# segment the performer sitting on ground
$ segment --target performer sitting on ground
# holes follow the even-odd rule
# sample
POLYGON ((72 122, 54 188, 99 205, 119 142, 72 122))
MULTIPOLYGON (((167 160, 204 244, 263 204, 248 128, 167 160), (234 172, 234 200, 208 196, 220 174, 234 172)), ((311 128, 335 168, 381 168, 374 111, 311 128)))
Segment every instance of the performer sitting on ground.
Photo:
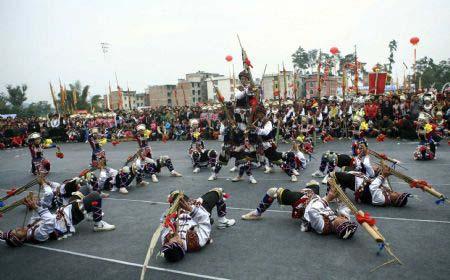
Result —
POLYGON ((337 185, 338 183, 343 190, 349 189, 353 191, 355 196, 355 201, 358 203, 370 204, 376 206, 385 206, 404 207, 407 203, 409 195, 411 194, 395 192, 388 187, 387 178, 390 174, 389 169, 387 168, 381 167, 376 177, 370 178, 359 172, 332 172, 329 176, 335 178, 337 185))
POLYGON ((66 235, 72 235, 75 231, 74 226, 80 223, 85 217, 86 213, 93 213, 94 227, 95 232, 115 230, 115 226, 109 224, 102 220, 102 199, 98 193, 94 192, 84 197, 80 194, 72 197, 71 203, 58 209, 54 215, 48 209, 41 206, 37 197, 30 199, 26 198, 24 201, 25 206, 37 212, 39 216, 33 216, 28 227, 20 227, 1 234, 0 238, 6 241, 7 245, 14 247, 18 247, 26 243, 43 243, 50 239, 56 240, 66 235))
POLYGON ((276 198, 280 205, 288 205, 292 206, 292 218, 301 220, 301 230, 304 231, 314 230, 316 233, 324 235, 332 233, 336 234, 339 238, 348 239, 352 237, 357 228, 357 224, 351 221, 348 215, 349 210, 341 205, 341 209, 335 211, 330 208, 329 203, 335 199, 336 195, 333 191, 329 191, 325 197, 321 198, 319 195, 319 183, 315 181, 310 181, 305 188, 298 191, 292 191, 288 189, 280 188, 270 188, 265 195, 256 210, 249 212, 241 217, 245 220, 257 220, 262 218, 262 214, 270 207, 276 198))
MULTIPOLYGON (((319 168, 316 172, 311 175, 314 177, 325 177, 331 172, 335 171, 336 166, 340 168, 348 167, 355 171, 363 172, 366 176, 371 178, 375 176, 374 170, 371 164, 368 149, 367 142, 363 141, 358 142, 355 152, 358 155, 353 157, 345 154, 341 154, 329 151, 328 151, 322 155, 321 163, 319 168), (325 175, 324 172, 328 164, 328 168, 325 175)), ((323 182, 326 185, 326 177, 323 182)))
MULTIPOLYGON (((164 228, 161 235, 161 244, 162 242, 161 252, 166 260, 170 262, 180 261, 184 256, 186 252, 196 252, 206 245, 211 242, 212 219, 210 218, 213 207, 216 207, 218 218, 218 228, 222 229, 235 225, 235 219, 226 219, 226 213, 225 194, 221 188, 216 188, 211 190, 196 200, 192 200, 185 196, 179 200, 179 215, 170 217, 163 217, 164 221, 164 228)), ((180 193, 179 191, 173 191, 169 196, 168 201, 172 204, 180 193)))
POLYGON ((44 158, 43 153, 43 147, 41 141, 42 141, 41 136, 39 133, 35 132, 29 136, 28 141, 28 145, 31 155, 31 171, 34 175, 41 174, 47 174, 50 170, 50 162, 46 159, 44 158))
POLYGON ((160 156, 155 160, 153 157, 152 150, 148 142, 148 136, 146 132, 145 125, 141 124, 136 127, 136 131, 137 129, 136 138, 138 143, 139 149, 137 153, 137 158, 135 162, 137 170, 137 183, 140 184, 142 183, 142 176, 146 174, 150 175, 153 183, 155 183, 159 181, 156 174, 161 172, 161 167, 167 167, 172 176, 177 177, 183 176, 175 170, 172 163, 170 157, 166 155, 160 156))

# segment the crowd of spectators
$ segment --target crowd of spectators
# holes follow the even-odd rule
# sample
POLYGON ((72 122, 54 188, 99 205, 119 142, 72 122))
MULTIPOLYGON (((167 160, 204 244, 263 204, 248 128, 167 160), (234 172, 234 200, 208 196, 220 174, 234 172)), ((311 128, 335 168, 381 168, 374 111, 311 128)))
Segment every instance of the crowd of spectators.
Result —
MULTIPOLYGON (((377 137, 380 133, 392 138, 417 139, 415 122, 421 114, 429 117, 429 121, 436 125, 436 129, 445 138, 449 130, 450 107, 450 94, 428 93, 392 94, 361 96, 354 96, 345 100, 337 97, 323 98, 319 100, 310 99, 282 102, 281 111, 277 101, 264 103, 268 116, 274 123, 275 127, 281 126, 281 134, 285 140, 292 139, 305 131, 301 130, 306 127, 312 128, 321 135, 329 135, 336 138, 348 137, 351 124, 355 118, 360 118, 366 127, 368 137, 377 137)), ((107 112, 84 115, 59 115, 55 114, 45 117, 36 117, 28 118, 12 117, 0 118, 0 148, 5 148, 25 146, 27 137, 30 133, 39 132, 44 139, 50 138, 54 142, 86 142, 90 127, 98 127, 107 139, 116 138, 130 138, 137 124, 143 123, 151 131, 149 139, 153 141, 164 140, 188 140, 191 136, 191 119, 199 119, 199 126, 203 139, 219 139, 221 122, 225 121, 225 115, 221 106, 217 105, 200 106, 161 107, 142 110, 107 112)))

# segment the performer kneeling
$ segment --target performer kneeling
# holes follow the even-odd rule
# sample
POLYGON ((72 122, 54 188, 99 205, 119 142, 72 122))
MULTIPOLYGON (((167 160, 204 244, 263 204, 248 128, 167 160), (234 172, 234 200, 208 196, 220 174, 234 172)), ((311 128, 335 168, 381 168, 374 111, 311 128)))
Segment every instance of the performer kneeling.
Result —
MULTIPOLYGON (((161 239, 162 244, 161 251, 167 261, 172 262, 180 261, 184 256, 186 252, 193 252, 198 251, 211 241, 211 233, 212 221, 210 217, 212 209, 216 207, 218 217, 218 228, 221 229, 235 225, 235 219, 226 219, 226 205, 224 199, 224 194, 222 188, 215 188, 205 194, 201 197, 195 200, 190 200, 186 195, 181 199, 179 206, 181 209, 177 217, 164 217, 165 221, 161 239)), ((175 191, 170 194, 168 199, 171 204, 174 202, 179 194, 179 191, 175 191)))
POLYGON ((308 231, 312 228, 316 233, 324 235, 332 233, 336 234, 339 238, 348 239, 352 237, 357 228, 357 224, 351 221, 348 215, 349 211, 344 207, 335 211, 329 207, 329 202, 335 199, 336 195, 333 191, 329 191, 327 195, 322 198, 318 195, 319 191, 319 183, 315 181, 310 181, 305 188, 299 191, 292 191, 288 189, 280 188, 270 188, 265 195, 256 210, 249 212, 241 217, 245 220, 257 220, 262 218, 262 214, 270 207, 276 198, 280 205, 288 205, 292 206, 292 219, 301 219, 301 231, 308 231))
POLYGON ((94 232, 115 230, 115 226, 102 221, 102 208, 101 206, 102 200, 100 196, 97 192, 93 192, 84 197, 80 196, 74 196, 71 203, 58 209, 54 215, 47 208, 43 208, 37 198, 29 199, 24 199, 24 204, 31 209, 36 210, 39 216, 33 216, 28 227, 20 227, 1 234, 1 239, 5 240, 8 245, 12 247, 18 247, 26 243, 42 243, 50 239, 56 240, 64 236, 75 232, 74 226, 80 223, 85 217, 86 213, 92 213, 94 222, 94 232))

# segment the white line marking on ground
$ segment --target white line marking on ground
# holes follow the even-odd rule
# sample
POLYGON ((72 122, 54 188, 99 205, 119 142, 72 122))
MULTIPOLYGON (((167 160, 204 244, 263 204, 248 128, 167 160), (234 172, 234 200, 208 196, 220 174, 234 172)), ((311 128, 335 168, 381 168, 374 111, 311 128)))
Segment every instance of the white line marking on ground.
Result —
MULTIPOLYGON (((129 266, 138 267, 144 266, 141 264, 130 262, 114 259, 101 257, 93 255, 81 253, 65 250, 54 248, 39 245, 29 244, 25 244, 25 246, 47 250, 65 254, 73 255, 81 257, 99 260, 108 262, 121 264, 129 266)), ((228 280, 230 279, 206 275, 176 270, 152 266, 147 266, 147 268, 153 270, 173 273, 178 274, 195 277, 204 279, 221 280, 228 280)))
MULTIPOLYGON (((422 222, 435 223, 450 224, 450 221, 436 220, 414 219, 395 217, 390 217, 374 216, 374 218, 376 218, 384 220, 390 220, 407 221, 422 222)), ((159 205, 167 205, 170 203, 164 202, 159 202, 144 200, 127 199, 115 198, 105 198, 105 200, 111 200, 120 201, 120 200, 132 202, 146 203, 150 204, 159 205)), ((256 209, 245 208, 233 207, 227 207, 227 209, 242 211, 251 211, 256 209)), ((274 210, 268 209, 270 210, 266 210, 267 212, 282 213, 290 213, 293 211, 281 210, 274 210)))

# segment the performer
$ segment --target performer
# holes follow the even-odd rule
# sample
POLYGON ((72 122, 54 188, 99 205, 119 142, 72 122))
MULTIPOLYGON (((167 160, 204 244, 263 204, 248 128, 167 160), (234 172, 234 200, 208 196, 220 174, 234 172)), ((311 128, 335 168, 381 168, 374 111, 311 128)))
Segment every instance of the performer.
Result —
POLYGON ((193 151, 196 150, 197 146, 200 145, 204 148, 204 143, 202 139, 201 138, 201 132, 199 128, 199 121, 196 119, 192 119, 190 122, 190 130, 189 134, 191 135, 191 143, 190 147, 188 151, 189 156, 191 157, 193 151))
POLYGON ((336 166, 340 168, 345 167, 352 167, 354 164, 354 159, 350 156, 345 154, 341 154, 336 152, 330 151, 328 151, 323 154, 322 154, 320 166, 318 170, 311 175, 314 177, 322 178, 324 177, 329 174, 329 173, 334 171, 336 166))
POLYGON ((178 177, 182 177, 182 174, 178 173, 174 168, 171 160, 170 157, 166 156, 160 156, 155 160, 152 158, 145 157, 144 174, 149 174, 152 180, 152 182, 156 183, 160 181, 158 179, 156 175, 156 174, 160 173, 163 167, 167 167, 171 175, 171 176, 178 177))
POLYGON ((297 176, 299 175, 299 171, 306 169, 307 164, 308 160, 305 158, 304 154, 300 149, 300 144, 295 141, 294 140, 291 151, 294 153, 294 166, 292 170, 293 175, 297 176))
POLYGON ((348 215, 349 211, 343 207, 335 211, 330 208, 329 203, 337 197, 333 191, 329 191, 327 195, 322 198, 318 195, 319 191, 319 183, 315 181, 310 181, 305 188, 298 191, 292 191, 288 189, 280 188, 270 188, 265 195, 256 210, 249 212, 241 217, 245 220, 257 220, 262 218, 262 214, 270 207, 276 198, 280 205, 290 205, 292 208, 292 219, 301 219, 301 230, 304 231, 314 230, 318 234, 326 235, 332 233, 336 234, 339 238, 348 239, 352 237, 357 228, 356 223, 352 222, 348 215))
POLYGON ((20 227, 1 234, 1 239, 5 240, 7 245, 14 247, 22 246, 25 242, 37 244, 45 242, 50 239, 55 240, 62 238, 64 236, 73 234, 75 230, 74 226, 80 223, 85 217, 85 213, 93 213, 94 227, 95 232, 115 230, 115 226, 108 223, 102 220, 102 206, 101 208, 102 199, 98 193, 94 192, 85 197, 73 197, 73 201, 68 205, 59 208, 54 215, 48 209, 41 206, 37 198, 29 199, 25 199, 24 204, 31 209, 35 210, 39 216, 33 216, 28 227, 20 227))
POLYGON ((272 168, 267 164, 274 164, 280 166, 285 173, 290 177, 292 182, 296 182, 297 178, 293 170, 295 160, 295 156, 293 152, 283 153, 277 151, 277 148, 273 138, 274 138, 274 130, 271 122, 265 115, 265 108, 262 106, 257 106, 255 114, 258 124, 256 125, 250 125, 248 129, 255 129, 256 133, 262 140, 261 144, 264 151, 264 155, 268 161, 265 168, 265 173, 269 173, 272 172, 272 168))
POLYGON ((183 175, 175 171, 170 157, 166 155, 158 157, 157 160, 153 159, 152 149, 148 143, 148 136, 146 136, 146 129, 144 124, 141 124, 136 127, 137 132, 135 137, 138 143, 138 147, 139 147, 137 160, 135 162, 137 170, 137 176, 136 174, 138 184, 142 183, 142 177, 144 174, 148 174, 151 176, 152 182, 156 183, 159 181, 155 173, 160 173, 162 167, 167 167, 171 175, 175 177, 180 177, 183 175))
POLYGON ((45 175, 46 173, 47 175, 50 170, 50 162, 46 159, 44 158, 43 151, 43 147, 41 143, 42 139, 40 134, 36 132, 34 132, 29 136, 28 141, 28 145, 31 155, 31 172, 35 175, 40 174, 45 175))
MULTIPOLYGON (((330 173, 334 171, 336 166, 340 168, 349 167, 356 171, 361 172, 370 178, 374 177, 375 173, 370 161, 367 142, 363 141, 359 141, 355 151, 358 155, 354 157, 345 154, 335 153, 337 152, 328 151, 322 155, 320 167, 316 172, 311 175, 314 177, 325 177, 330 173), (324 173, 327 167, 328 167, 326 174, 324 173)), ((326 184, 326 177, 324 182, 326 184)))
POLYGON ((122 194, 128 194, 128 190, 133 180, 136 178, 136 182, 137 184, 142 186, 147 184, 147 182, 142 181, 142 177, 138 179, 128 166, 123 166, 119 171, 115 178, 115 190, 117 190, 122 194))
MULTIPOLYGON (((161 244, 162 242, 161 252, 166 260, 170 262, 180 261, 184 256, 186 252, 194 252, 198 251, 209 243, 211 239, 212 219, 210 218, 213 207, 216 207, 218 218, 218 228, 223 229, 235 225, 235 219, 226 219, 226 206, 223 189, 217 188, 211 190, 196 200, 191 200, 186 196, 180 199, 180 211, 178 215, 174 217, 163 217, 165 226, 161 235, 161 244)), ((168 201, 172 204, 176 199, 180 191, 173 191, 169 196, 168 201)))
POLYGON ((415 160, 431 160, 435 159, 436 155, 436 145, 435 141, 433 137, 435 132, 435 128, 436 126, 429 123, 431 117, 426 113, 421 112, 419 115, 417 123, 417 133, 419 140, 419 144, 416 149, 413 156, 415 160))
POLYGON ((239 78, 241 85, 235 89, 235 93, 236 105, 235 111, 234 118, 239 128, 243 131, 246 129, 246 125, 252 122, 254 120, 249 120, 249 115, 251 104, 257 102, 255 98, 255 93, 256 95, 258 89, 251 85, 250 77, 249 73, 245 70, 239 73, 239 78))
POLYGON ((211 167, 212 173, 208 180, 211 181, 217 179, 217 175, 220 170, 221 166, 217 161, 217 156, 218 156, 216 151, 212 149, 205 149, 203 143, 196 143, 196 149, 192 153, 191 157, 193 164, 194 169, 192 173, 196 173, 200 172, 200 168, 205 167, 211 167))
POLYGON ((103 143, 101 137, 99 133, 99 129, 95 127, 91 129, 91 132, 88 137, 88 141, 92 150, 91 161, 91 166, 96 167, 101 163, 101 164, 106 165, 106 154, 102 147, 103 143))
POLYGON ((236 162, 239 168, 239 172, 236 177, 232 179, 232 182, 236 182, 241 181, 244 173, 248 176, 250 183, 256 184, 257 182, 253 175, 252 170, 253 164, 258 163, 256 148, 252 145, 247 137, 244 141, 244 144, 240 146, 235 149, 236 155, 236 162))
POLYGON ((366 130, 368 129, 368 124, 362 121, 360 116, 356 115, 355 115, 352 120, 352 154, 353 156, 357 156, 357 151, 358 143, 362 141, 363 141, 367 142, 368 141, 364 138, 366 130))
POLYGON ((409 195, 411 194, 395 192, 388 187, 386 179, 391 174, 387 168, 381 168, 381 170, 375 178, 370 178, 359 172, 334 172, 330 173, 330 177, 334 177, 337 183, 344 190, 349 189, 353 191, 355 196, 355 201, 359 203, 370 204, 377 206, 385 206, 404 207, 407 203, 409 195))

